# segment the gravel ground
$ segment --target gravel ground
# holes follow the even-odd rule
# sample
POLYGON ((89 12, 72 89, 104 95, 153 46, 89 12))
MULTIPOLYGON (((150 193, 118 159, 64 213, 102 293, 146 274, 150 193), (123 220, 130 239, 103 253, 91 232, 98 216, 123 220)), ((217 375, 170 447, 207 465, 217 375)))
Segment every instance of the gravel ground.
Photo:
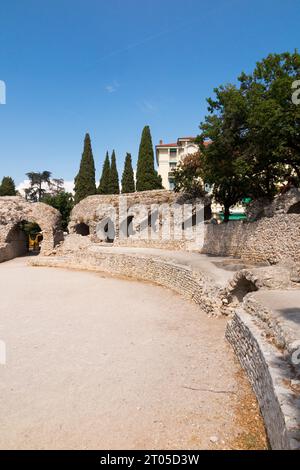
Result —
POLYGON ((0 365, 1 382, 0 389, 0 449, 197 449, 220 448, 266 448, 264 430, 255 399, 231 349, 224 339, 225 319, 208 318, 197 306, 166 289, 148 284, 105 277, 98 274, 50 268, 35 268, 26 266, 26 259, 17 259, 0 265, 0 281, 2 288, 0 300, 0 339, 6 342, 7 354, 7 365, 0 365))

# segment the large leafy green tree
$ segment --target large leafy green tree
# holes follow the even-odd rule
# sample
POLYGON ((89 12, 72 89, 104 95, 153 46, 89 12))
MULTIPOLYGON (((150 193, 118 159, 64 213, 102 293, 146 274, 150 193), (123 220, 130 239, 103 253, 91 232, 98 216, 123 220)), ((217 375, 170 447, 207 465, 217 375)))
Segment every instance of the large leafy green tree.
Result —
POLYGON ((55 208, 60 212, 62 216, 62 220, 61 224, 64 231, 66 231, 69 223, 70 215, 74 205, 74 199, 72 194, 64 191, 60 192, 52 195, 51 194, 47 194, 43 197, 42 202, 47 204, 55 208))
POLYGON ((250 161, 244 159, 244 153, 247 143, 247 133, 245 130, 245 120, 247 113, 244 97, 239 89, 232 85, 226 85, 215 89, 215 99, 208 99, 208 109, 210 114, 206 117, 200 128, 202 132, 198 139, 200 147, 202 172, 204 181, 213 186, 213 195, 216 201, 224 206, 224 222, 229 221, 230 207, 241 201, 248 193, 251 180, 252 168, 250 161))
POLYGON ((115 151, 113 150, 111 158, 110 172, 109 183, 109 190, 110 194, 118 194, 120 193, 119 182, 118 169, 117 171, 116 158, 115 151))
POLYGON ((110 164, 109 155, 107 151, 106 156, 103 164, 102 173, 98 189, 98 193, 101 194, 110 194, 110 164))
POLYGON ((253 73, 249 75, 242 73, 238 86, 228 85, 215 89, 215 99, 208 99, 208 115, 200 126, 201 133, 198 139, 200 147, 204 181, 213 184, 213 194, 216 200, 224 206, 225 214, 225 221, 228 220, 230 207, 240 201, 247 195, 253 198, 262 197, 270 199, 276 194, 280 182, 289 174, 300 175, 300 107, 295 105, 292 100, 292 85, 295 80, 300 78, 300 55, 296 53, 272 54, 257 64, 253 73), (206 145, 209 138, 211 145, 206 145))
POLYGON ((28 177, 30 183, 30 187, 25 190, 25 195, 28 200, 35 202, 40 202, 42 198, 50 187, 51 181, 51 172, 47 171, 41 172, 30 172, 25 175, 28 177))
POLYGON ((161 178, 157 173, 154 166, 154 156, 152 140, 149 126, 145 126, 142 132, 141 140, 139 150, 137 166, 136 183, 136 187, 137 191, 141 191, 158 189, 162 189, 162 182, 161 178))
POLYGON ((18 193, 16 193, 16 189, 14 181, 11 177, 7 176, 5 177, 3 177, 0 187, 0 196, 14 196, 18 193))
POLYGON ((127 152, 124 165, 124 169, 123 171, 121 185, 122 183, 122 193, 131 193, 135 192, 135 187, 134 172, 132 166, 132 161, 131 154, 127 152))
POLYGON ((255 171, 259 175, 259 181, 265 191, 272 196, 275 190, 274 183, 283 178, 287 171, 294 172, 300 179, 300 106, 294 104, 292 98, 293 90, 292 86, 295 81, 300 79, 300 54, 296 51, 293 53, 271 54, 261 61, 257 63, 253 73, 248 75, 243 72, 239 78, 240 87, 247 104, 247 118, 248 141, 247 156, 255 159, 255 171))
POLYGON ((84 141, 84 147, 81 160, 80 167, 79 171, 75 179, 75 202, 76 204, 86 197, 90 195, 96 194, 95 175, 95 167, 90 137, 88 133, 86 133, 84 141))

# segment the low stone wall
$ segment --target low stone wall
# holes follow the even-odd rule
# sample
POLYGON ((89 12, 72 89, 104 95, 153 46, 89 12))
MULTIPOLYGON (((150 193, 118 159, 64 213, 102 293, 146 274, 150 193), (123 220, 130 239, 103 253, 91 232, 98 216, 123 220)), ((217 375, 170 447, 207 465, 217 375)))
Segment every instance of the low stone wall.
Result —
POLYGON ((204 245, 201 251, 204 253, 219 256, 228 256, 239 257, 245 261, 250 261, 258 263, 262 262, 272 264, 289 259, 295 262, 299 262, 300 258, 300 214, 279 214, 269 218, 264 218, 255 222, 233 221, 221 225, 209 224, 205 225, 205 230, 204 245))
POLYGON ((251 316, 239 308, 227 326, 226 337, 232 346, 242 366, 245 370, 258 400, 265 424, 270 444, 272 449, 300 449, 299 406, 299 399, 294 391, 290 366, 286 357, 263 337, 262 332, 255 324, 251 316))
POLYGON ((189 266, 175 264, 171 260, 134 254, 106 253, 97 251, 97 247, 92 246, 82 250, 68 257, 39 257, 31 260, 31 264, 37 266, 45 265, 50 266, 92 270, 107 273, 114 275, 152 282, 170 289, 193 301, 200 306, 206 313, 214 315, 220 315, 222 302, 219 296, 221 292, 221 288, 217 286, 212 278, 207 274, 192 270, 189 266))

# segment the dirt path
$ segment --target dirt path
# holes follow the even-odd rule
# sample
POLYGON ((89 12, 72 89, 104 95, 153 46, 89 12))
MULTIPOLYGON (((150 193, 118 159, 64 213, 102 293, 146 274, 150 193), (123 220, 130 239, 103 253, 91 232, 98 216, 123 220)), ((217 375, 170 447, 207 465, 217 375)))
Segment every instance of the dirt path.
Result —
POLYGON ((264 447, 263 429, 254 398, 224 338, 225 319, 209 319, 196 305, 163 288, 140 283, 102 277, 97 274, 56 269, 27 267, 24 258, 0 264, 0 339, 6 342, 7 364, 0 366, 0 448, 20 449, 69 448, 112 449, 159 448, 172 449, 229 448, 241 438, 246 438, 245 447, 264 447), (246 411, 251 423, 255 424, 253 431, 247 424, 241 424, 241 413, 246 411))

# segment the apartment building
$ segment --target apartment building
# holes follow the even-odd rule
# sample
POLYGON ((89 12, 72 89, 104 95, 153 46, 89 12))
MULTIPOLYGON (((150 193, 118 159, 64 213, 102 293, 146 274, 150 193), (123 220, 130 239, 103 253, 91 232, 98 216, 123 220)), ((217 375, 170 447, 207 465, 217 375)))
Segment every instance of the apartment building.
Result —
POLYGON ((156 159, 158 167, 158 172, 162 179, 163 187, 170 190, 174 189, 174 178, 173 174, 174 170, 180 161, 182 161, 186 155, 197 152, 199 147, 195 143, 195 137, 182 137, 177 139, 177 142, 173 143, 165 143, 161 140, 158 145, 155 146, 156 152, 156 159))

